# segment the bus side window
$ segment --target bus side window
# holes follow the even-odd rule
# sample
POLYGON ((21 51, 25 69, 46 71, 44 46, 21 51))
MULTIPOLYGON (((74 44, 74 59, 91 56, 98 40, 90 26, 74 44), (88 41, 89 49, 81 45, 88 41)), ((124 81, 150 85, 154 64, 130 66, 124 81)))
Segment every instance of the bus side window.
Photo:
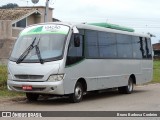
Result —
POLYGON ((132 40, 131 36, 127 35, 120 34, 116 34, 117 42, 117 46, 118 58, 127 59, 132 59, 133 57, 132 43, 131 39, 132 40))
POLYGON ((71 38, 70 43, 68 48, 68 52, 67 56, 66 65, 71 65, 76 63, 80 61, 84 58, 83 47, 83 36, 81 35, 73 34, 71 38), (80 42, 78 46, 75 46, 75 35, 79 38, 79 42, 80 42))
POLYGON ((152 51, 151 42, 150 38, 145 38, 146 46, 147 59, 148 58, 152 58, 152 51))
POLYGON ((144 38, 140 37, 141 50, 143 58, 145 59, 149 59, 152 58, 152 51, 151 42, 150 38, 144 38))
POLYGON ((140 38, 140 43, 141 47, 140 48, 143 58, 147 58, 146 49, 146 45, 145 38, 141 37, 140 38))
POLYGON ((142 44, 142 41, 140 41, 140 37, 136 36, 132 36, 132 40, 133 52, 133 58, 136 59, 142 59, 142 54, 143 48, 141 44, 142 44))

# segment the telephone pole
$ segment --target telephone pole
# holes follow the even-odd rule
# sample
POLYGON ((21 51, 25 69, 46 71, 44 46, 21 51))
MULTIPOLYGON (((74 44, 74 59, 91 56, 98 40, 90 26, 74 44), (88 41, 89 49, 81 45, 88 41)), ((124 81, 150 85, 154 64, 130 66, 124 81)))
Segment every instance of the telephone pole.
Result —
POLYGON ((44 22, 48 22, 48 14, 49 4, 49 0, 46 0, 45 15, 44 18, 44 22))

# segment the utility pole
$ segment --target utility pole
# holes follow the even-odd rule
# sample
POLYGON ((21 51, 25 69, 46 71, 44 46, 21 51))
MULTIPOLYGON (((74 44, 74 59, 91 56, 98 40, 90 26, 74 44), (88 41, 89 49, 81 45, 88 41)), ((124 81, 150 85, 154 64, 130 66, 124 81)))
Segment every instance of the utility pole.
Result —
POLYGON ((49 0, 46 0, 45 15, 44 18, 44 22, 48 22, 48 14, 49 4, 49 0))

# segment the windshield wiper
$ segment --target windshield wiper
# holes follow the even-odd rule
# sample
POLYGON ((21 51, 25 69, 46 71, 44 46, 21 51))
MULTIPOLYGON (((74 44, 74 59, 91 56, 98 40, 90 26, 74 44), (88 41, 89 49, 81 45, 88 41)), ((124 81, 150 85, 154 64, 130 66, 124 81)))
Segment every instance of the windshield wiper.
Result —
POLYGON ((39 45, 38 47, 40 40, 40 38, 37 44, 38 45, 35 45, 36 52, 39 60, 41 64, 44 64, 44 60, 42 59, 41 54, 39 49, 39 45))
POLYGON ((18 64, 22 62, 33 48, 35 47, 33 46, 36 40, 36 36, 31 44, 24 52, 18 59, 16 62, 18 64))
POLYGON ((18 59, 16 62, 18 64, 22 62, 27 56, 34 47, 35 47, 36 51, 36 53, 41 64, 44 64, 44 60, 42 59, 41 54, 39 49, 39 45, 38 47, 40 40, 39 38, 39 40, 35 46, 34 45, 34 44, 36 40, 36 36, 35 38, 31 44, 25 51, 18 59))

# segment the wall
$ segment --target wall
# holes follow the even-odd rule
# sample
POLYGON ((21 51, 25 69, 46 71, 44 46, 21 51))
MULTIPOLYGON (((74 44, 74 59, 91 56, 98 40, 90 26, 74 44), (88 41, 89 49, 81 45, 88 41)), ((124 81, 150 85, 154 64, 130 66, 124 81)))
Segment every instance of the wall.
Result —
POLYGON ((41 23, 41 15, 32 14, 32 16, 31 14, 28 18, 27 16, 27 24, 29 27, 29 25, 41 23))
MULTIPOLYGON (((12 28, 12 24, 10 23, 13 21, 7 20, 0 20, 0 64, 7 64, 7 62, 11 52, 16 39, 16 38, 21 31, 23 29, 19 28, 12 28)), ((30 16, 27 18, 28 24, 29 25, 37 23, 41 23, 44 22, 44 15, 45 7, 41 6, 37 6, 33 8, 35 8, 39 11, 40 11, 41 15, 36 15, 34 14, 30 16)), ((48 13, 48 22, 52 22, 52 15, 53 9, 51 8, 49 8, 48 13)), ((32 8, 34 7, 30 7, 32 8)))
POLYGON ((2 39, 11 38, 12 36, 12 32, 11 27, 12 29, 11 22, 10 20, 1 20, 0 23, 0 39, 2 39))
POLYGON ((5 20, 0 20, 0 64, 7 64, 8 59, 10 55, 11 51, 13 47, 13 44, 15 43, 15 39, 17 38, 12 37, 12 28, 11 21, 5 21, 7 20, 3 21, 5 20))
POLYGON ((17 38, 19 34, 23 29, 23 28, 16 27, 12 27, 12 37, 13 37, 17 38))
MULTIPOLYGON (((34 7, 37 8, 38 12, 39 10, 41 14, 41 22, 44 22, 44 19, 45 7, 40 7, 36 6, 38 7, 34 7)), ((50 8, 48 10, 48 22, 52 22, 53 10, 54 9, 50 8)))

